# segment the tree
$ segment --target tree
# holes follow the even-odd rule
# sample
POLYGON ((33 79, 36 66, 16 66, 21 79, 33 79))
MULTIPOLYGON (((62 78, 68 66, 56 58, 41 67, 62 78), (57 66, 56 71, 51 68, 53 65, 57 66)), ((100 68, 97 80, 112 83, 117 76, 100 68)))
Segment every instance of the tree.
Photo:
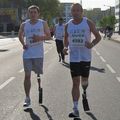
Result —
POLYGON ((109 26, 113 28, 114 28, 114 26, 116 22, 115 16, 106 16, 102 18, 99 22, 100 27, 106 28, 104 27, 109 26))
POLYGON ((115 16, 109 16, 108 19, 108 25, 110 25, 111 27, 115 27, 114 26, 116 22, 116 20, 115 16))
POLYGON ((18 8, 18 15, 20 20, 21 20, 22 12, 22 10, 26 9, 31 5, 36 5, 40 7, 40 15, 43 19, 48 20, 48 23, 51 24, 53 19, 54 17, 55 19, 55 17, 60 15, 60 9, 61 9, 59 0, 0 0, 0 3, 4 4, 2 5, 7 5, 8 7, 8 4, 11 8, 11 3, 14 3, 15 7, 18 8))
POLYGON ((103 17, 99 22, 100 27, 106 28, 104 27, 106 27, 108 23, 107 24, 108 18, 107 17, 103 17))
MULTIPOLYGON (((92 20, 96 25, 98 24, 98 19, 99 21, 102 17, 102 13, 100 8, 93 8, 95 9, 90 9, 88 10, 84 9, 84 15, 88 18, 92 20)), ((97 26, 97 27, 98 27, 99 26, 97 26)))
POLYGON ((0 0, 0 3, 4 3, 4 4, 8 3, 9 4, 13 2, 18 5, 20 5, 20 3, 24 0, 0 0))
POLYGON ((48 20, 48 23, 51 24, 51 20, 55 17, 59 15, 60 13, 59 14, 60 9, 60 5, 59 0, 26 0, 26 6, 24 7, 28 8, 27 7, 34 4, 40 7, 40 13, 43 18, 48 20))
POLYGON ((10 0, 0 0, 0 3, 5 3, 9 1, 10 0))

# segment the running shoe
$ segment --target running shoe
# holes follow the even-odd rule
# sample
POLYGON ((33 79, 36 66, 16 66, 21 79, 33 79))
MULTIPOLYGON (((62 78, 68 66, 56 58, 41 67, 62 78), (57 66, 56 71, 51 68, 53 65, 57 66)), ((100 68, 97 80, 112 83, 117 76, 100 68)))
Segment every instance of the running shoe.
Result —
POLYGON ((74 118, 79 117, 79 111, 77 110, 72 110, 74 111, 70 113, 69 116, 70 118, 74 118))
POLYGON ((25 101, 23 105, 23 107, 29 107, 31 105, 31 101, 29 97, 26 97, 25 101))

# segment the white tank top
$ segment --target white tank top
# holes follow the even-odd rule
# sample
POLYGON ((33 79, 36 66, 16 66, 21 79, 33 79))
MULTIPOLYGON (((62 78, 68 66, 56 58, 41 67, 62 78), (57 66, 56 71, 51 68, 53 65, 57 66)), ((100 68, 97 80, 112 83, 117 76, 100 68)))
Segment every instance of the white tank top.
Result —
POLYGON ((63 40, 64 36, 64 24, 61 25, 57 24, 56 23, 55 36, 57 40, 63 40))
POLYGON ((43 41, 33 43, 32 41, 33 41, 32 39, 33 35, 38 35, 43 36, 44 34, 44 28, 43 23, 44 21, 40 19, 39 19, 37 23, 33 25, 30 23, 30 20, 27 20, 24 24, 24 30, 25 36, 24 40, 27 45, 28 45, 28 49, 24 50, 23 54, 23 58, 43 58, 44 56, 44 54, 43 41))
POLYGON ((70 62, 74 62, 87 61, 91 61, 91 49, 86 48, 85 45, 85 41, 91 41, 91 34, 89 26, 87 22, 87 18, 84 17, 81 23, 77 25, 75 25, 72 21, 71 19, 68 23, 68 29, 67 27, 68 36, 69 46, 70 52, 69 50, 70 54, 70 62))

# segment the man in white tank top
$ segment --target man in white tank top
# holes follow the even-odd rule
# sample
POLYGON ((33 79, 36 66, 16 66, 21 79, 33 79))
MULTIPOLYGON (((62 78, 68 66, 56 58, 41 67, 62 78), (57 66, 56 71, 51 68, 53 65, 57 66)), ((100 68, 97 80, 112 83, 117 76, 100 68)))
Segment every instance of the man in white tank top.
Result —
POLYGON ((38 19, 39 17, 39 7, 35 5, 33 5, 28 8, 29 17, 30 19, 22 23, 20 27, 18 37, 19 35, 19 39, 23 47, 23 59, 25 75, 24 82, 24 87, 26 96, 25 101, 23 106, 26 107, 28 107, 30 104, 30 96, 31 78, 31 71, 34 71, 37 75, 38 78, 39 92, 40 97, 39 102, 40 104, 42 101, 42 89, 40 83, 40 74, 43 74, 43 65, 44 51, 43 44, 44 40, 48 40, 51 39, 49 28, 47 22, 43 21, 45 20, 38 19))
POLYGON ((70 66, 71 74, 73 82, 72 94, 74 107, 73 108, 73 112, 69 114, 69 117, 79 117, 78 103, 80 95, 80 88, 79 90, 80 82, 80 77, 83 90, 83 106, 85 111, 89 111, 89 107, 87 101, 86 90, 88 86, 88 81, 90 68, 91 60, 91 50, 101 39, 101 37, 99 33, 96 29, 95 26, 92 21, 84 17, 83 16, 83 9, 81 5, 77 3, 72 5, 71 11, 73 18, 66 24, 65 28, 64 47, 64 54, 68 55, 67 54, 68 47, 69 45, 70 62, 70 66), (95 37, 95 39, 91 41, 91 31, 95 37))
POLYGON ((64 61, 65 59, 65 57, 63 53, 63 45, 64 31, 64 27, 65 27, 63 23, 63 18, 59 18, 58 22, 59 23, 55 25, 55 38, 57 39, 55 39, 57 51, 59 56, 59 62, 60 62, 62 58, 62 62, 66 62, 64 61))

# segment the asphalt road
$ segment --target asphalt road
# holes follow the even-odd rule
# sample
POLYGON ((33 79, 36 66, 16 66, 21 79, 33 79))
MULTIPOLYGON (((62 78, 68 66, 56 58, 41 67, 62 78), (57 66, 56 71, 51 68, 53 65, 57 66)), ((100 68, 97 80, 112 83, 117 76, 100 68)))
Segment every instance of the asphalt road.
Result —
MULTIPOLYGON (((17 38, 11 39, 0 39, 0 120, 72 120, 68 116, 69 112, 71 112, 73 107, 71 95, 72 82, 69 70, 69 64, 63 64, 58 62, 58 57, 56 51, 55 42, 53 41, 45 42, 45 51, 44 70, 44 74, 41 76, 44 95, 43 98, 43 105, 38 105, 38 88, 37 84, 36 75, 32 72, 32 81, 31 96, 32 104, 31 107, 33 108, 28 111, 24 111, 22 106, 25 98, 23 84, 24 73, 23 69, 22 60, 22 48, 17 38)), ((83 109, 81 99, 79 102, 80 116, 81 120, 120 120, 120 54, 119 56, 120 50, 120 44, 118 43, 107 40, 102 40, 99 45, 93 48, 93 57, 92 61, 91 72, 89 82, 89 86, 87 91, 89 103, 91 110, 89 113, 85 113, 83 109)), ((66 58, 66 62, 69 63, 68 56, 66 58)), ((82 93, 82 89, 80 87, 81 91, 82 93)))

